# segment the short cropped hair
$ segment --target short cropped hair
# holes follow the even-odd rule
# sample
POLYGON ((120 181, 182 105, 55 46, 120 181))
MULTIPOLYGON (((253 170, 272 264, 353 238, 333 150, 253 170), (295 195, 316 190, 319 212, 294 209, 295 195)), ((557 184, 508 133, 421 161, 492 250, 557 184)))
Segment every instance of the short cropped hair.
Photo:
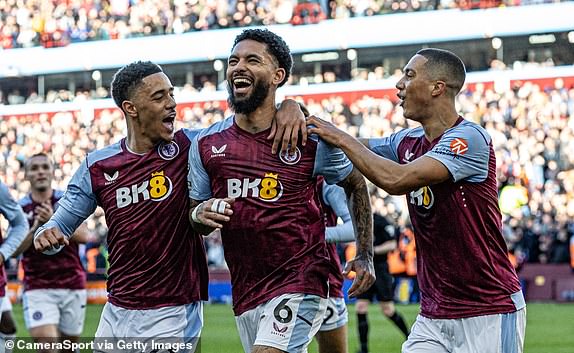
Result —
POLYGON ((464 83, 466 75, 465 65, 461 59, 455 54, 447 50, 434 48, 426 48, 418 51, 416 54, 426 57, 427 61, 425 64, 427 75, 432 79, 442 80, 446 82, 448 86, 452 87, 456 91, 453 93, 457 94, 461 89, 464 83))
POLYGON ((33 158, 40 157, 45 157, 49 161, 52 166, 54 166, 54 163, 48 154, 43 152, 39 152, 27 158, 24 163, 24 170, 27 171, 29 167, 30 163, 30 162, 33 158))
POLYGON ((112 97, 116 105, 120 108, 122 107, 122 102, 131 98, 134 92, 134 90, 142 81, 146 77, 156 73, 163 72, 162 68, 158 65, 149 61, 138 61, 127 65, 118 70, 114 75, 111 85, 111 89, 112 97))
POLYGON ((286 73, 285 77, 279 85, 280 88, 289 78, 293 64, 293 60, 288 46, 282 38, 276 34, 266 29, 247 29, 236 37, 232 49, 240 42, 244 40, 253 40, 267 45, 268 52, 273 56, 274 56, 280 68, 284 69, 286 73))

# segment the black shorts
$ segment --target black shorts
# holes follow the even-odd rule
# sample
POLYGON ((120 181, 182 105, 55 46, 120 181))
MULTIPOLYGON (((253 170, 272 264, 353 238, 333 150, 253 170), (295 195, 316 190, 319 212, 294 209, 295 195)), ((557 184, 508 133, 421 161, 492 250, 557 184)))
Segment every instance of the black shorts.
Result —
POLYGON ((389 273, 387 262, 380 264, 375 264, 375 268, 376 280, 374 284, 364 293, 356 297, 359 299, 371 300, 372 302, 375 297, 377 301, 393 301, 394 297, 393 289, 393 285, 394 277, 389 273))

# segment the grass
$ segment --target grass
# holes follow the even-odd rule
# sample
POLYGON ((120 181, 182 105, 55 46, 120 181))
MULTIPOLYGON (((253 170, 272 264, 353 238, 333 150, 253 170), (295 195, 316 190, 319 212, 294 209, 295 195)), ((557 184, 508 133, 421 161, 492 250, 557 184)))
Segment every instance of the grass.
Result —
MULTIPOLYGON (((524 353, 574 353, 574 304, 534 303, 528 303, 526 340, 524 353)), ((202 336, 202 353, 243 353, 230 306, 221 304, 208 305, 204 309, 205 325, 202 336)), ((372 353, 399 353, 403 339, 402 334, 389 320, 385 319, 378 306, 372 304, 369 309, 370 333, 370 349, 372 353)), ((94 305, 88 305, 87 310, 85 327, 83 336, 92 338, 96 330, 102 306, 94 305)), ((358 350, 356 323, 356 318, 353 305, 349 305, 350 320, 349 325, 349 353, 354 353, 358 350)), ((397 310, 403 314, 409 326, 412 324, 419 310, 418 305, 397 305, 397 310)), ((18 327, 18 337, 28 337, 23 321, 21 305, 15 305, 13 313, 18 327)), ((314 341, 309 348, 309 353, 317 353, 317 347, 314 341)))

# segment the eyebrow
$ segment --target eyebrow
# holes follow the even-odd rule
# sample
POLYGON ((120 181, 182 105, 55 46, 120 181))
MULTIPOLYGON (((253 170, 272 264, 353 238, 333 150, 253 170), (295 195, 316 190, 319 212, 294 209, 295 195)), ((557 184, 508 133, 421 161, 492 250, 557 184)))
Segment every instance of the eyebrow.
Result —
MULTIPOLYGON (((151 97, 155 96, 159 94, 161 94, 163 95, 165 91, 165 89, 158 89, 150 94, 151 97)), ((170 86, 168 90, 170 93, 174 91, 174 87, 172 86, 170 86)))
MULTIPOLYGON (((261 60, 265 59, 264 58, 264 57, 256 53, 252 53, 247 55, 246 54, 246 59, 255 58, 261 60)), ((232 59, 238 59, 239 57, 239 56, 235 54, 231 54, 228 60, 232 59)))

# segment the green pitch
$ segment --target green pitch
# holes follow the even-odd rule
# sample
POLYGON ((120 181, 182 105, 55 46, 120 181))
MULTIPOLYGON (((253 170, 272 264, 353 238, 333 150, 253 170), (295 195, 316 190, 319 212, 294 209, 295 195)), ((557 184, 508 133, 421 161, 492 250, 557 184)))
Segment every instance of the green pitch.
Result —
MULTIPOLYGON (((527 308, 527 328, 525 348, 525 353, 574 353, 574 304, 552 304, 530 303, 527 308)), ((242 353, 241 347, 230 305, 209 304, 204 307, 204 316, 205 324, 202 337, 202 353, 242 353)), ((378 306, 372 304, 369 311, 370 331, 370 352, 375 353, 399 353, 403 338, 400 332, 384 317, 378 306)), ((95 334, 102 306, 90 305, 87 308, 87 317, 83 336, 89 337, 95 334)), ((349 353, 355 353, 358 348, 354 306, 350 304, 349 345, 349 353)), ((402 313, 410 326, 413 322, 419 309, 417 305, 398 305, 396 309, 402 313)), ((18 337, 24 337, 28 336, 23 322, 21 305, 14 305, 14 315, 18 328, 18 337)), ((317 347, 314 341, 309 349, 309 353, 317 353, 317 347)))

